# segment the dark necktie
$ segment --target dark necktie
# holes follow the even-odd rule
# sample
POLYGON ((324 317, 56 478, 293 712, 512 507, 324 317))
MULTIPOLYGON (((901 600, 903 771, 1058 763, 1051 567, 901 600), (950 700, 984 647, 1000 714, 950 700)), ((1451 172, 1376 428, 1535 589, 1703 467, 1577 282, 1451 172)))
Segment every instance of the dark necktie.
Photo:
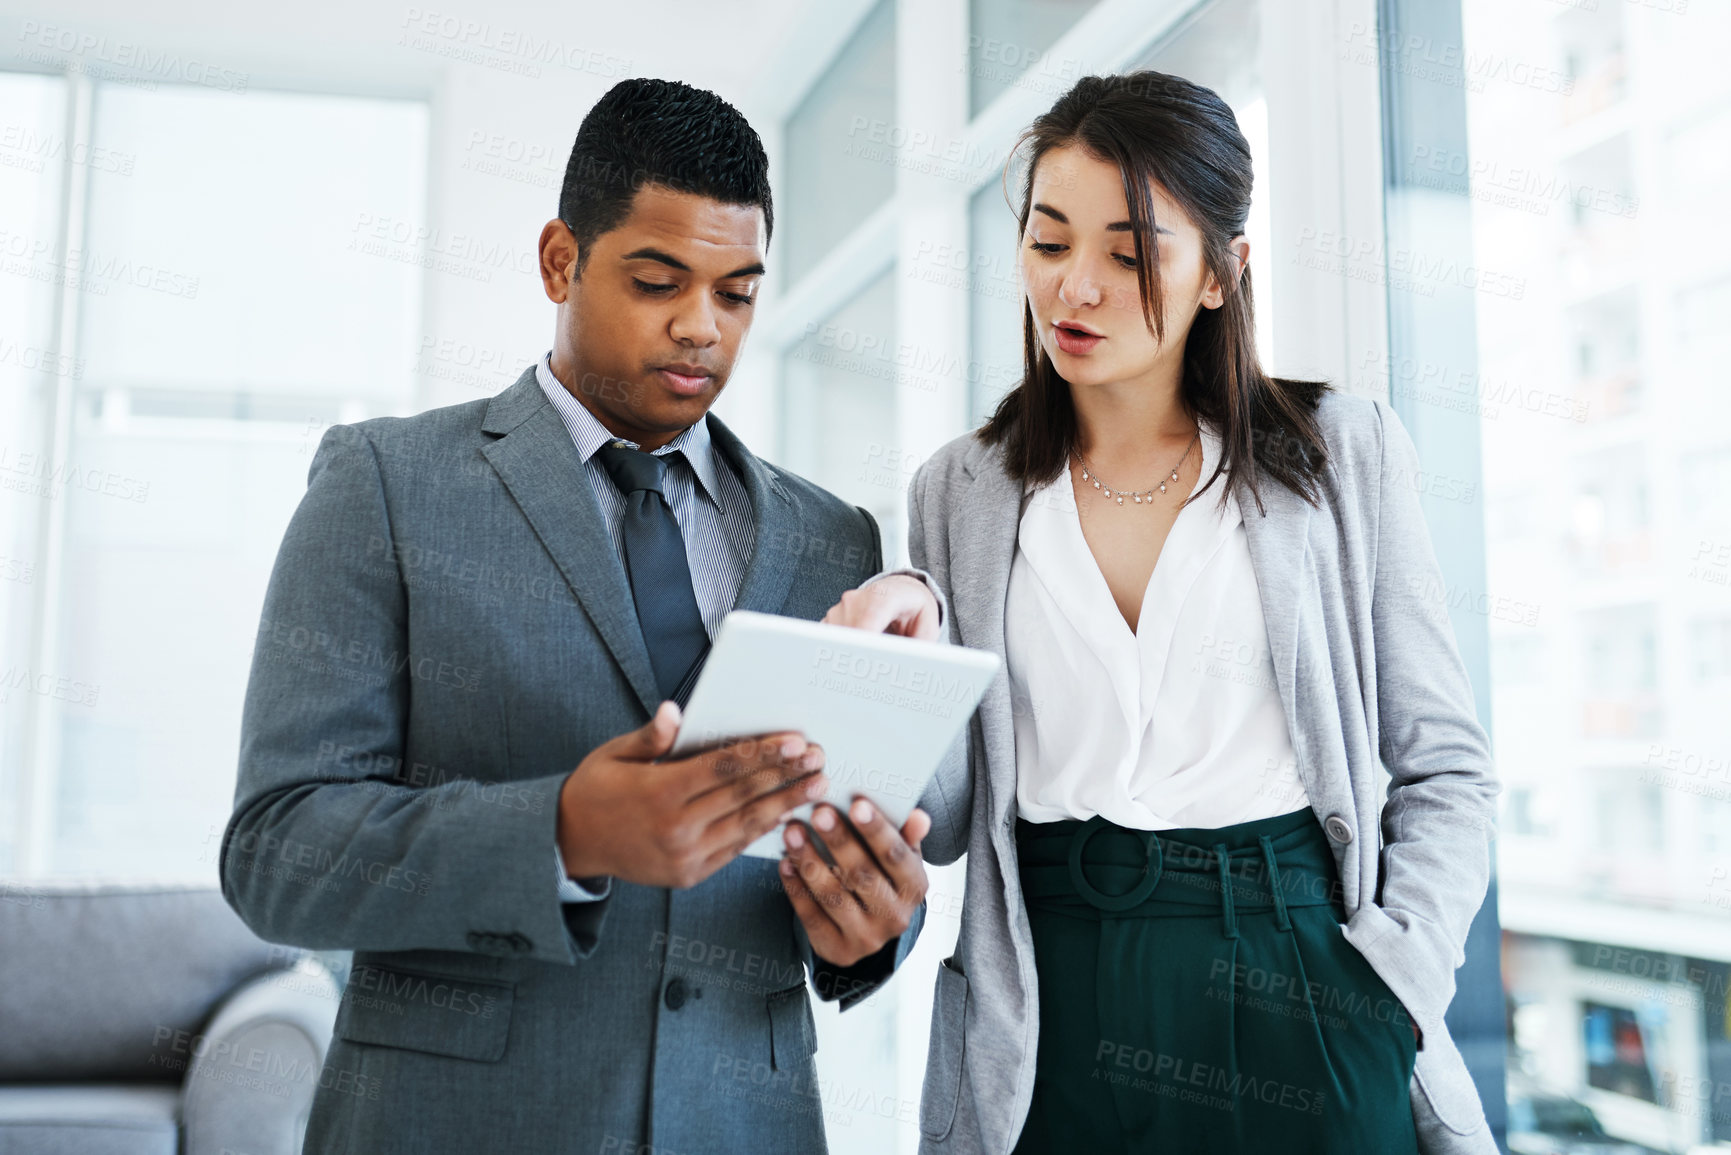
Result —
POLYGON ((664 699, 673 699, 683 707, 701 658, 710 645, 695 595, 681 531, 663 490, 666 471, 680 451, 659 456, 613 443, 598 449, 596 455, 625 499, 622 521, 625 563, 638 618, 659 690, 664 699))

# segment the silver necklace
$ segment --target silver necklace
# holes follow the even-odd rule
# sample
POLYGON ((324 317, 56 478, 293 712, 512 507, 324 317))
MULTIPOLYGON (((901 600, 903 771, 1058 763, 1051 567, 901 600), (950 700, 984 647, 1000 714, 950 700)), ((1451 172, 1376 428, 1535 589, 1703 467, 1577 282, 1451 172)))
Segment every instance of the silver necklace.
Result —
POLYGON ((1117 504, 1123 505, 1125 496, 1130 496, 1134 503, 1152 504, 1154 492, 1165 493, 1168 485, 1179 480, 1178 468, 1187 457, 1191 447, 1195 445, 1199 437, 1199 428, 1165 481, 1160 482, 1155 488, 1145 491, 1130 493, 1105 486, 1078 449, 1077 456, 1082 465, 1082 477, 1108 498, 1115 498, 1117 504))

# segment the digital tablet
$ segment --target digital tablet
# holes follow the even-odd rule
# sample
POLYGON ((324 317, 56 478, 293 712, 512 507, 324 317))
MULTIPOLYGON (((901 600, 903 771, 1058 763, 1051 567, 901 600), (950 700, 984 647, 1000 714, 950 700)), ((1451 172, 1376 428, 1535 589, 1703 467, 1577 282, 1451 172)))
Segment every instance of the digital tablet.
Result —
MULTIPOLYGON (((740 738, 781 731, 798 731, 825 750, 826 800, 844 811, 856 793, 866 795, 898 828, 904 823, 951 744, 963 730, 1001 664, 992 652, 737 609, 724 617, 687 704, 669 758, 680 757, 740 738)), ((780 859, 784 841, 779 827, 753 842, 743 853, 780 859)), ((791 811, 789 816, 809 821, 812 802, 791 811)))

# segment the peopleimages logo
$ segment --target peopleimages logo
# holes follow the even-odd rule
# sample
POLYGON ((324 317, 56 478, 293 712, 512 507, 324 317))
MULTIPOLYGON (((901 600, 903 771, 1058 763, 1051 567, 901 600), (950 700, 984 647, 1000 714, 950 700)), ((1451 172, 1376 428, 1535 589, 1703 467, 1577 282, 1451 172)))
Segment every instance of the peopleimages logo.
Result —
POLYGON ((270 644, 280 654, 300 654, 310 659, 339 663, 363 672, 382 676, 405 673, 414 678, 468 692, 479 689, 481 671, 441 658, 383 649, 378 643, 352 638, 346 639, 320 629, 271 619, 261 619, 257 641, 270 644))
POLYGON ((159 51, 138 43, 25 19, 16 38, 28 48, 58 52, 80 62, 94 62, 133 70, 151 77, 196 85, 238 94, 246 92, 248 74, 168 51, 159 51))
POLYGON ((817 650, 807 684, 846 697, 885 703, 907 713, 949 718, 970 695, 965 681, 922 668, 906 668, 900 663, 824 646, 817 650))
POLYGON ((817 674, 841 676, 894 689, 960 703, 969 696, 965 681, 921 668, 907 669, 901 663, 821 645, 814 654, 812 665, 817 674))
POLYGON ((327 884, 339 879, 354 879, 390 890, 399 890, 423 896, 429 893, 433 880, 430 873, 348 853, 290 838, 246 831, 235 834, 226 846, 233 865, 242 870, 268 873, 271 861, 294 867, 305 867, 310 874, 295 881, 307 881, 310 877, 327 884))
POLYGON ((497 996, 466 988, 455 982, 366 965, 351 969, 349 980, 349 988, 374 992, 383 998, 403 1002, 416 1002, 440 1009, 489 1019, 496 1012, 497 996))
POLYGON ((68 677, 33 671, 29 667, 13 665, 0 672, 0 702, 8 701, 13 690, 23 690, 44 697, 84 706, 96 706, 101 686, 68 677))
POLYGON ((540 77, 540 64, 612 79, 629 74, 634 66, 630 60, 526 30, 410 6, 405 9, 398 45, 535 78, 540 77))
POLYGON ((1222 1067, 1103 1038, 1097 1046, 1095 1077, 1111 1084, 1226 1111, 1236 1110, 1239 1100, 1248 1099, 1302 1113, 1321 1115, 1327 1099, 1324 1092, 1241 1071, 1230 1071, 1222 1067))

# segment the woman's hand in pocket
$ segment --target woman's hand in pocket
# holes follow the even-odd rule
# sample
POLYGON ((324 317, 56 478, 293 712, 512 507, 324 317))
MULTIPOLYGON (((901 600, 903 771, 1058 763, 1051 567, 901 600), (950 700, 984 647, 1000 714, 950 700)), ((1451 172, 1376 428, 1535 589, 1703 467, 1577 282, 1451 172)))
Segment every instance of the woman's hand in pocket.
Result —
POLYGON ((831 607, 822 620, 826 624, 841 625, 877 633, 888 633, 928 640, 938 640, 940 631, 938 602, 930 589, 920 579, 904 574, 892 574, 843 593, 837 604, 831 607))

